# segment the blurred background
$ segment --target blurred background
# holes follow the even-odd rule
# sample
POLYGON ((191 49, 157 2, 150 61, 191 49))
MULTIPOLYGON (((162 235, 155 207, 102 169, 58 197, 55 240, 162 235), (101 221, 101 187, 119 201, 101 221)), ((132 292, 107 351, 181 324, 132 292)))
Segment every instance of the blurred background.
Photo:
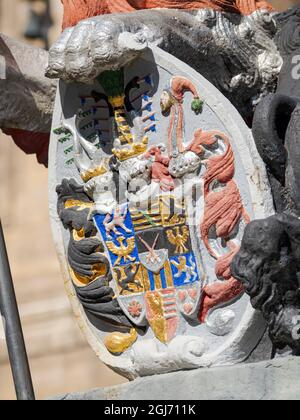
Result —
MULTIPOLYGON (((32 372, 36 394, 39 399, 54 395, 123 383, 125 379, 119 376, 103 365, 96 357, 81 334, 72 315, 69 303, 65 293, 57 259, 52 241, 48 215, 47 170, 37 164, 34 157, 24 155, 9 138, 0 133, 0 214, 3 222, 8 249, 32 372), (29 236, 31 247, 27 247, 29 236)), ((59 35, 62 17, 62 8, 60 0, 0 0, 0 32, 44 48, 48 47, 59 35)), ((0 341, 0 400, 15 398, 5 343, 0 341)), ((293 5, 300 4, 300 0, 270 1, 278 10, 284 10, 293 5)))

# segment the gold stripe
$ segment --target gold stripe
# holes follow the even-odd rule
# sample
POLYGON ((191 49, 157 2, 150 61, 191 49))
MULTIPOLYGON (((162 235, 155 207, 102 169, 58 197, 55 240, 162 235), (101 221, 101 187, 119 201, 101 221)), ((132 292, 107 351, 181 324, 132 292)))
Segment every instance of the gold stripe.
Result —
POLYGON ((169 261, 167 261, 164 266, 166 279, 167 283, 167 287, 169 288, 173 288, 174 286, 173 277, 171 269, 171 266, 169 261))
POLYGON ((146 217, 145 215, 140 214, 138 218, 137 216, 132 217, 132 220, 137 221, 135 222, 147 220, 147 218, 147 217, 150 218, 156 220, 158 219, 159 220, 161 219, 161 215, 159 213, 157 214, 158 213, 153 214, 147 213, 146 215, 148 216, 146 217))
MULTIPOLYGON (((149 210, 153 208, 157 208, 159 210, 160 207, 159 204, 158 200, 154 200, 156 201, 153 201, 153 203, 148 203, 147 209, 149 210)), ((132 206, 131 207, 132 211, 134 212, 138 212, 140 211, 139 208, 132 206)), ((146 206, 142 208, 144 209, 142 210, 146 210, 146 206)))
POLYGON ((144 220, 149 218, 154 219, 161 219, 161 214, 159 213, 145 213, 143 216, 141 213, 139 217, 134 217, 134 220, 138 221, 139 220, 144 220))
POLYGON ((160 274, 154 274, 155 288, 157 290, 158 290, 162 289, 162 285, 161 276, 160 274))
POLYGON ((75 207, 79 207, 78 210, 79 211, 83 211, 81 210, 93 208, 94 204, 95 203, 89 202, 84 202, 79 200, 69 199, 65 202, 64 206, 66 210, 67 209, 75 207))
MULTIPOLYGON (((151 225, 150 221, 149 221, 145 218, 144 220, 138 219, 140 220, 133 220, 133 225, 136 226, 147 225, 151 225)), ((162 223, 162 219, 159 217, 155 217, 157 218, 151 218, 151 221, 158 225, 161 225, 162 223)), ((155 227, 154 225, 153 227, 155 227)))
POLYGON ((159 217, 161 216, 161 212, 157 210, 153 211, 145 211, 135 212, 131 211, 132 216, 135 218, 145 218, 145 214, 150 217, 159 217))
POLYGON ((143 266, 141 266, 142 272, 142 278, 144 291, 146 292, 151 290, 150 283, 148 275, 148 273, 147 269, 143 266))
POLYGON ((150 320, 149 318, 149 323, 156 337, 163 343, 167 343, 166 322, 163 313, 163 309, 162 300, 158 294, 158 292, 146 293, 146 299, 152 316, 150 320))

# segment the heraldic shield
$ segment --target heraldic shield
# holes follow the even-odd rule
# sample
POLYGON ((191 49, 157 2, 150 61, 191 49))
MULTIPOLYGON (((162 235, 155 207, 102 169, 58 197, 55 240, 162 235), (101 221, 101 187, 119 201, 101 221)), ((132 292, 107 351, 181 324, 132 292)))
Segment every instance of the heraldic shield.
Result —
POLYGON ((82 329, 101 360, 122 374, 130 377, 243 361, 256 346, 266 326, 252 308, 241 283, 232 276, 231 263, 239 249, 245 228, 252 218, 266 218, 274 211, 266 174, 261 164, 250 132, 238 113, 223 95, 205 79, 186 65, 159 49, 154 48, 146 51, 129 65, 101 73, 92 84, 60 82, 54 115, 50 155, 50 205, 55 241, 62 264, 69 297, 82 329))
POLYGON ((103 239, 109 256, 117 298, 126 315, 137 325, 144 325, 148 322, 157 338, 164 343, 170 342, 176 334, 179 324, 179 313, 190 319, 197 318, 200 302, 203 279, 198 263, 201 259, 199 254, 197 257, 192 246, 192 231, 188 225, 184 198, 177 200, 174 195, 166 193, 160 195, 153 202, 149 200, 144 208, 128 203, 114 208, 111 214, 104 215, 96 214, 93 219, 103 239))

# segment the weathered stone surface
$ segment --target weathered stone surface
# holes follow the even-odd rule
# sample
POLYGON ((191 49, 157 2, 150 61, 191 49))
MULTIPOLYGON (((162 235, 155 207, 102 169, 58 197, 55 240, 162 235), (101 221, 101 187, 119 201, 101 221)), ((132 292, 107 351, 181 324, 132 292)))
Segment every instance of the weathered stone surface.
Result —
POLYGON ((300 46, 299 28, 300 18, 300 7, 298 6, 285 13, 275 16, 279 30, 275 39, 284 61, 276 93, 265 98, 258 106, 254 115, 253 128, 253 134, 260 154, 266 164, 274 199, 275 208, 279 214, 264 221, 259 221, 248 226, 241 250, 234 261, 232 267, 235 274, 245 285, 254 307, 262 311, 268 323, 270 336, 276 348, 283 348, 288 345, 298 355, 300 350, 299 332, 300 300, 299 266, 300 198, 300 173, 299 169, 300 149, 299 145, 300 127, 300 79, 299 68, 300 46))
POLYGON ((271 359, 273 352, 273 343, 272 343, 268 333, 267 328, 266 331, 264 335, 258 345, 249 357, 245 362, 246 363, 257 363, 263 361, 267 361, 271 359))
POLYGON ((299 61, 297 58, 300 52, 300 36, 299 32, 300 18, 300 6, 298 5, 283 13, 277 15, 275 18, 278 28, 278 32, 275 38, 275 41, 284 60, 282 70, 279 79, 277 92, 284 95, 300 97, 299 68, 299 61))
POLYGON ((300 362, 298 358, 280 358, 275 360, 253 364, 197 370, 189 372, 181 372, 138 379, 128 384, 109 388, 94 390, 85 393, 67 394, 53 399, 63 400, 155 400, 179 400, 300 400, 300 362))
POLYGON ((299 282, 300 260, 300 222, 298 218, 283 214, 278 214, 267 219, 252 222, 246 228, 240 251, 234 259, 232 265, 233 275, 244 283, 247 292, 250 296, 253 307, 261 311, 268 323, 270 336, 276 348, 283 349, 288 345, 296 355, 300 355, 300 293, 299 282))
POLYGON ((298 31, 300 20, 300 7, 298 6, 285 13, 279 14, 276 18, 278 32, 275 39, 284 63, 280 75, 276 94, 266 97, 258 106, 254 115, 253 128, 253 134, 259 151, 267 167, 273 192, 275 205, 278 212, 288 211, 299 215, 300 209, 299 163, 299 135, 300 131, 299 122, 300 90, 300 82, 299 67, 297 59, 300 55, 300 39, 298 31))
POLYGON ((144 52, 148 46, 156 45, 188 64, 217 87, 234 105, 249 123, 252 119, 254 105, 266 94, 274 91, 278 75, 282 65, 282 60, 273 39, 277 29, 272 15, 265 10, 258 10, 250 15, 241 17, 233 13, 226 14, 212 9, 202 9, 197 11, 160 9, 162 10, 146 10, 114 15, 104 15, 81 21, 74 27, 66 29, 50 50, 47 76, 69 81, 92 82, 101 71, 114 69, 129 63, 144 52))

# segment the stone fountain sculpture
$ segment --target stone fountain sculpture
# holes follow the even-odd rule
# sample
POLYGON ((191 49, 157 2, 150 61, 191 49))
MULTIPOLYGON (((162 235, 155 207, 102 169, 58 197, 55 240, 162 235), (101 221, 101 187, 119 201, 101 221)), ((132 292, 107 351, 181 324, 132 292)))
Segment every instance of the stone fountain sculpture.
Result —
POLYGON ((26 55, 24 47, 4 36, 0 37, 0 86, 3 90, 0 112, 0 126, 27 153, 36 153, 39 161, 50 167, 50 207, 56 243, 70 299, 79 322, 94 350, 105 363, 129 378, 187 369, 237 363, 246 360, 261 340, 267 324, 275 352, 289 347, 294 354, 299 354, 299 251, 299 222, 298 149, 299 77, 297 66, 299 7, 278 15, 266 1, 174 1, 70 1, 64 0, 64 32, 48 53, 29 47, 26 55), (48 152, 50 132, 51 138, 49 163, 48 152))

